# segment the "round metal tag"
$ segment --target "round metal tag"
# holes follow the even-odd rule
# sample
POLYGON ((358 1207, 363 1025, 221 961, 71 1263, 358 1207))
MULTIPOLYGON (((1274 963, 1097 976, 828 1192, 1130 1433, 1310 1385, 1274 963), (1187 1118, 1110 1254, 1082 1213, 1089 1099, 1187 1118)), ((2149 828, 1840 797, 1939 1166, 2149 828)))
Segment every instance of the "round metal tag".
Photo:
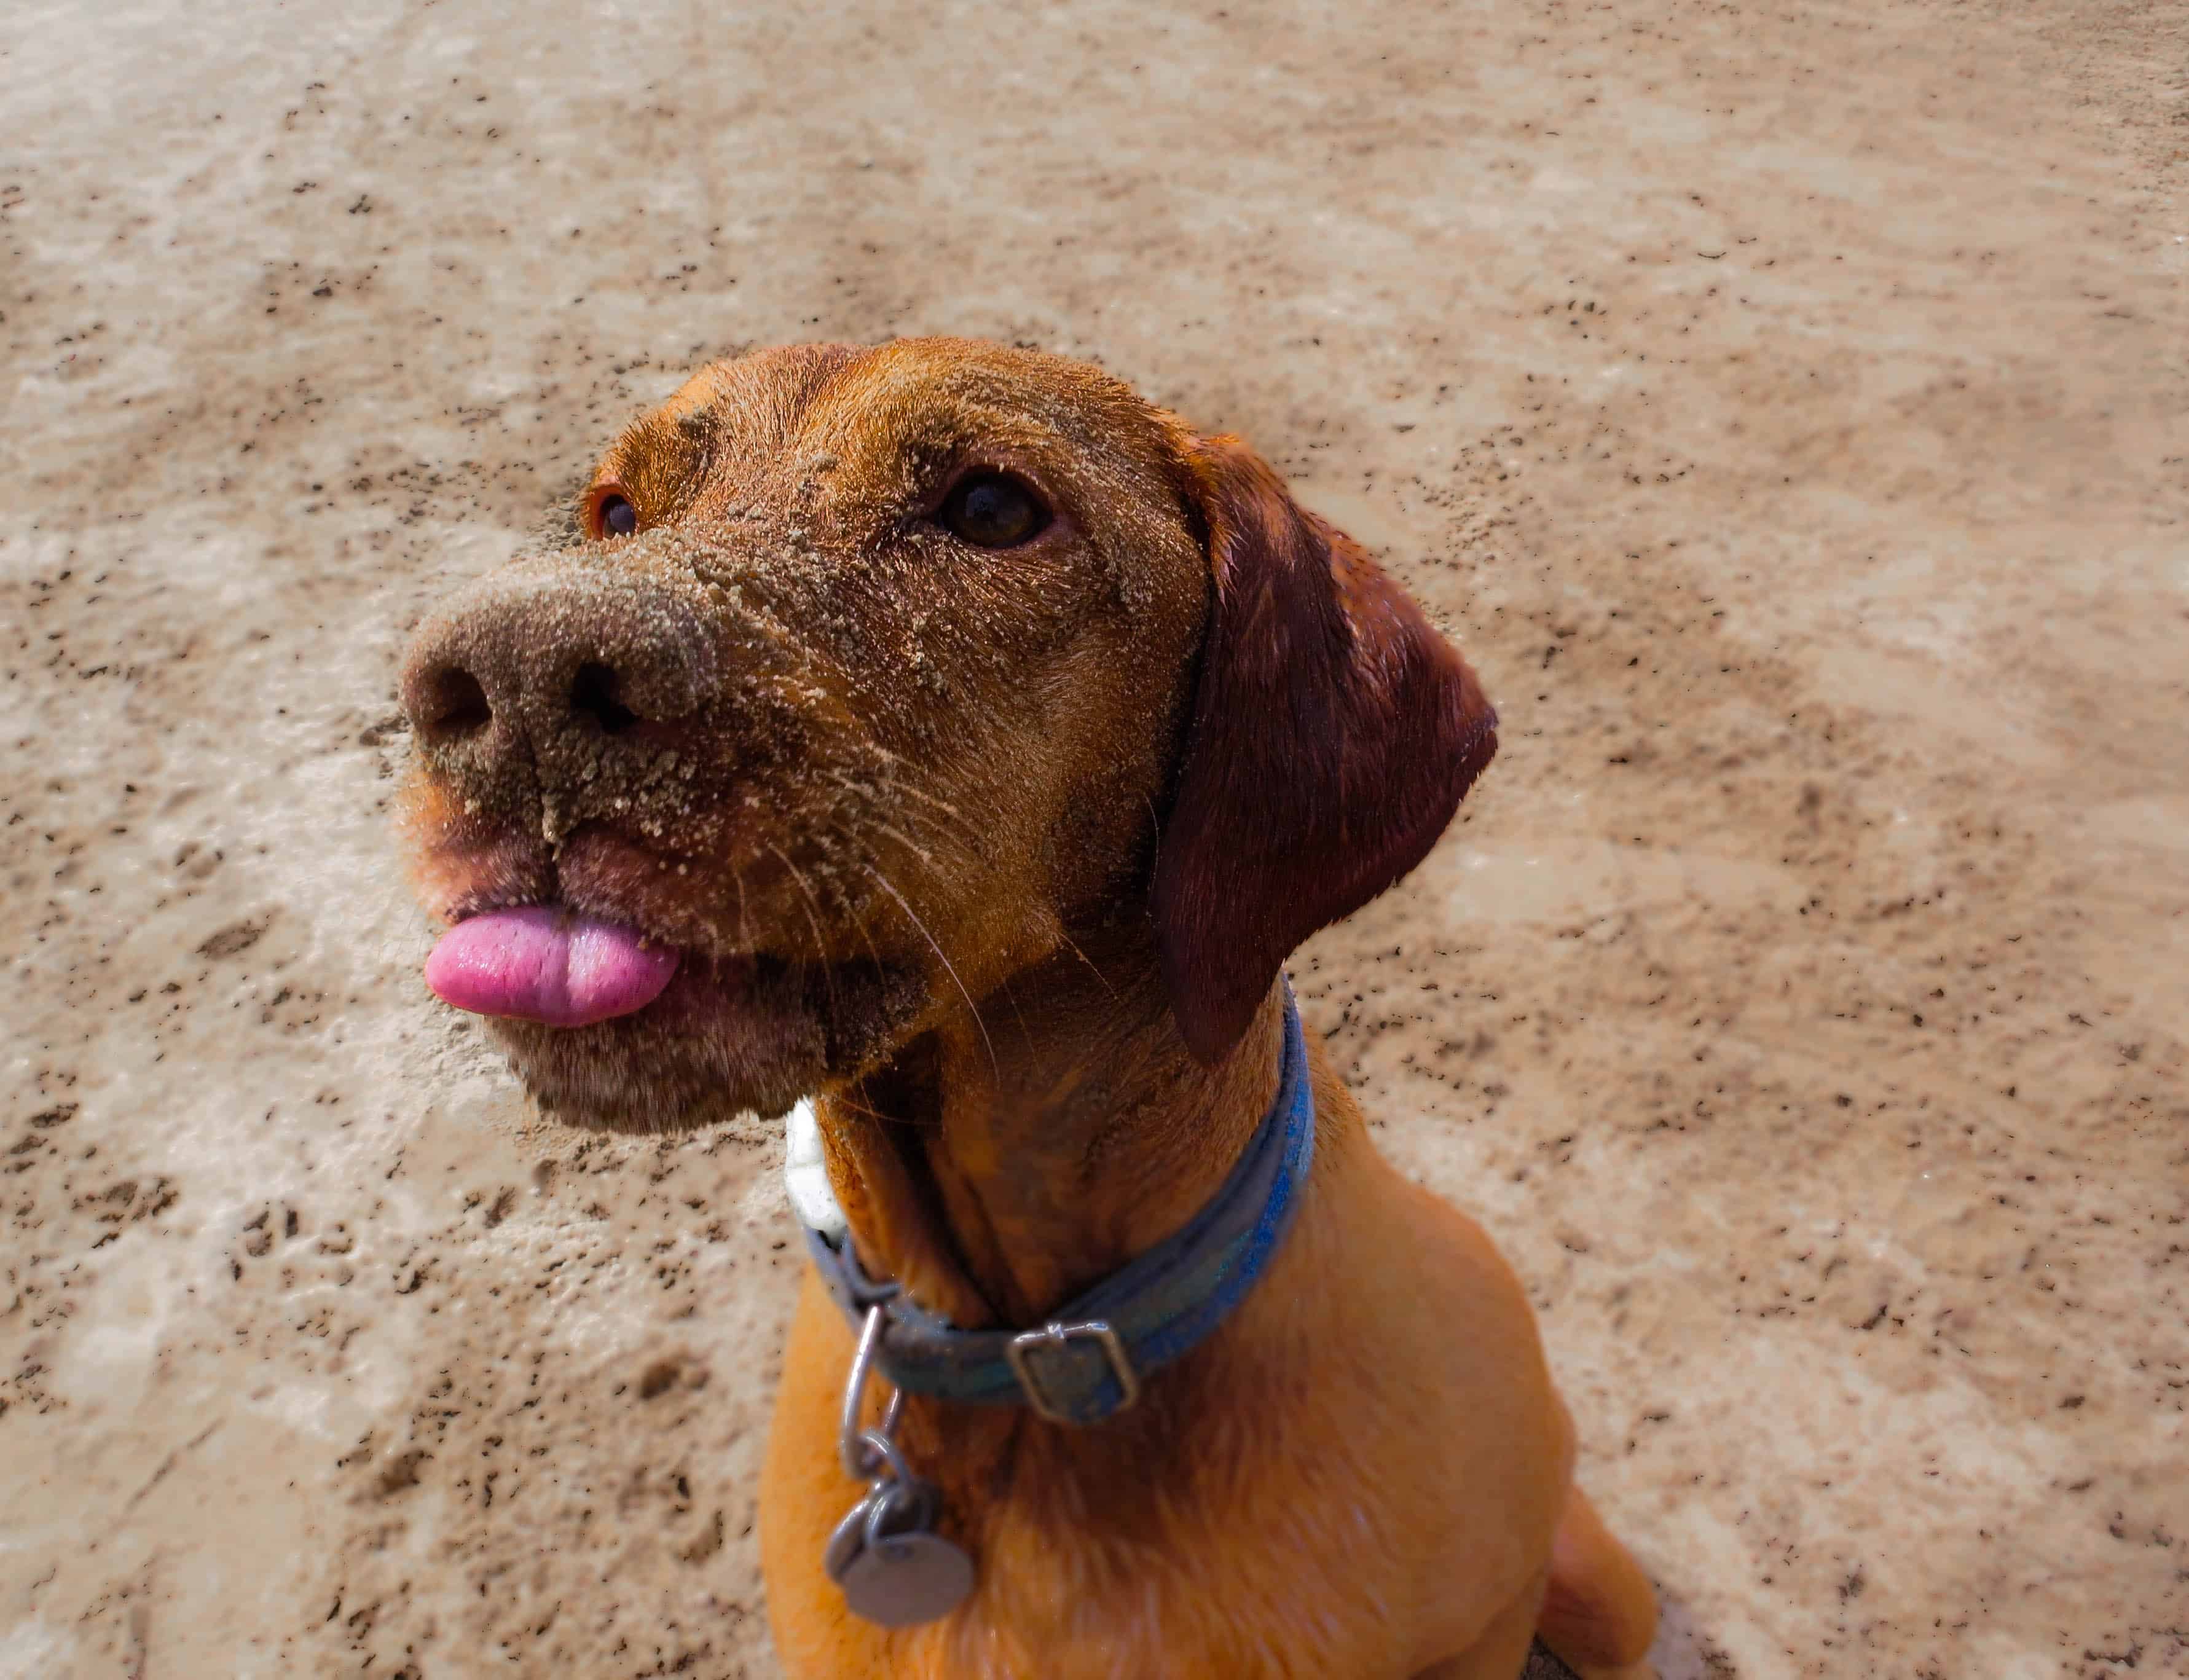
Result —
POLYGON ((916 1530, 879 1538, 862 1547, 846 1563, 839 1579, 848 1609, 862 1618, 891 1628, 936 1621, 956 1607, 970 1592, 976 1576, 970 1556, 953 1542, 931 1532, 916 1530))

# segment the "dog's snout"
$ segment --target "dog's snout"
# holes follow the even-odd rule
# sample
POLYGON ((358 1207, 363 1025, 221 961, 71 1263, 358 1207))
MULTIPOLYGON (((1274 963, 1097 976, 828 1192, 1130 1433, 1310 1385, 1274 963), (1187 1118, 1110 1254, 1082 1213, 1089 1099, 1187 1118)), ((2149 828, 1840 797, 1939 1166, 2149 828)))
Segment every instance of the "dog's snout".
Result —
POLYGON ((447 744, 475 734, 491 722, 493 709, 478 679, 460 664, 437 665, 405 684, 405 705, 416 736, 431 745, 447 744))
POLYGON ((406 656, 401 682, 402 701, 419 741, 430 749, 452 750, 482 772, 522 748, 537 761, 572 743, 596 753, 630 737, 641 724, 672 725, 702 708, 716 682, 715 643, 693 592, 665 579, 540 562, 488 576, 456 596, 421 628, 406 656))
POLYGON ((617 699, 618 693, 628 690, 626 676, 609 665, 596 661, 579 665, 570 688, 569 704, 573 718, 589 720, 605 734, 617 734, 643 719, 617 699))

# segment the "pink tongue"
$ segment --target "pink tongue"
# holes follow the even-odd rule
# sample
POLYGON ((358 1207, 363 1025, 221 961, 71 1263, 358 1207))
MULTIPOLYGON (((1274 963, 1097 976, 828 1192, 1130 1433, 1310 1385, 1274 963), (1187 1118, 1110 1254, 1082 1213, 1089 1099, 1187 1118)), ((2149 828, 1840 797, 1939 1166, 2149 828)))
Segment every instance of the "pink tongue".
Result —
POLYGON ((487 1015, 521 1018, 558 1027, 580 1027, 632 1013, 659 998, 675 974, 680 959, 674 949, 642 945, 636 931, 546 905, 480 914, 459 924, 443 937, 427 959, 424 975, 428 986, 441 999, 459 1009, 487 1015))

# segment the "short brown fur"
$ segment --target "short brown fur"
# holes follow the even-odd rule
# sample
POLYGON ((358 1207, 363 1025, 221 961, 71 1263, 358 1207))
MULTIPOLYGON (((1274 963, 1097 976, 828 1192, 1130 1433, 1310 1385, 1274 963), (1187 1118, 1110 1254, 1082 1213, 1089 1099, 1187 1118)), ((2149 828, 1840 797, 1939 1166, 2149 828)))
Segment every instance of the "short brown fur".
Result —
MULTIPOLYGON (((1177 1228, 1225 1177, 1275 1092, 1284 954, 1413 867, 1495 749, 1494 720, 1473 673, 1357 546, 1306 513, 1236 439, 1203 438, 1091 367, 962 340, 787 348, 707 368, 610 450, 582 500, 583 540, 490 574, 421 626, 404 675, 419 748, 404 812, 421 896, 441 919, 541 902, 625 921, 683 953, 671 990, 639 1015, 573 1030, 497 1022, 517 1069, 547 1108, 585 1124, 686 1128, 817 1089, 831 1178, 866 1263, 964 1326, 1029 1323, 1177 1228), (934 523, 945 494, 970 469, 1015 474, 1055 515, 1021 547, 974 549, 934 523), (637 535, 601 540, 600 509, 619 496, 637 511, 637 535)), ((1298 1220, 1264 1280, 1215 1338, 1152 1378, 1136 1408, 1082 1430, 1010 1411, 912 1402, 902 1439, 980 1570, 975 1596, 943 1622, 891 1633, 851 1619, 819 1566, 823 1541, 858 1491, 837 1465, 833 1423, 851 1349, 846 1325, 809 1275, 793 1325, 761 1493, 762 1550, 779 1653, 795 1676, 1513 1677, 1535 1632, 1587 1676, 1641 1675, 1655 1618, 1649 1587, 1571 1481, 1572 1441, 1522 1289, 1476 1225, 1388 1167, 1309 1030, 1319 1148, 1298 1220)))

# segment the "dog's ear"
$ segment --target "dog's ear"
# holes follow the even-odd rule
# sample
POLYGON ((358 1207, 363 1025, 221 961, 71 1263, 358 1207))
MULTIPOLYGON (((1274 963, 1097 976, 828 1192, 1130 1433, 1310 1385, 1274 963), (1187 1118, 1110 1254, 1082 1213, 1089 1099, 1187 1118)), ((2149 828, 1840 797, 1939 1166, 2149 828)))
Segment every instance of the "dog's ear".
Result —
POLYGON ((1160 833, 1151 901, 1163 981, 1186 1045, 1204 1063, 1220 1061, 1246 1029, 1288 953, 1306 937, 1372 899, 1413 868, 1431 848, 1496 749, 1496 716, 1472 670, 1359 546, 1294 503, 1277 475, 1235 438, 1193 440, 1185 453, 1190 489, 1205 526, 1214 596, 1172 807, 1160 833))

